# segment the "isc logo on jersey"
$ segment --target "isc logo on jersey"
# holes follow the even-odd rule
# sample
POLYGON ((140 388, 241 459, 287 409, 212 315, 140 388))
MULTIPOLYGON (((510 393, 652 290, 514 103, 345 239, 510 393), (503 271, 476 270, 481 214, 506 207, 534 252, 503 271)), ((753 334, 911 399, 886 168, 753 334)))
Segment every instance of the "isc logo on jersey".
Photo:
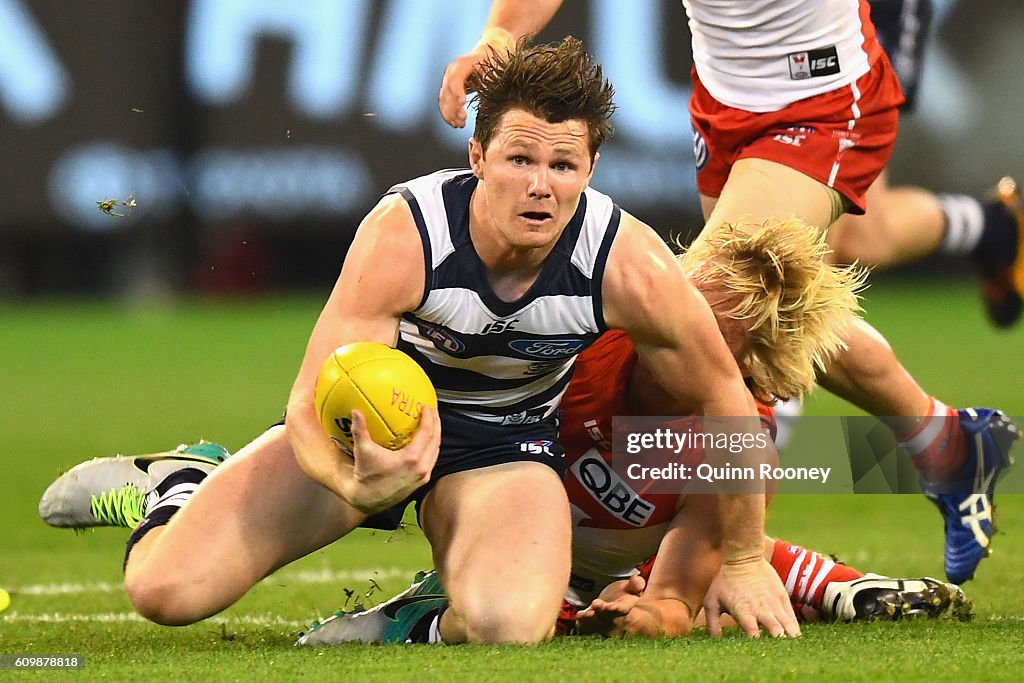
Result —
POLYGON ((592 449, 571 465, 570 471, 599 504, 614 517, 632 526, 641 527, 645 525, 654 511, 654 506, 639 496, 598 454, 596 450, 592 449))
POLYGON ((547 440, 535 440, 533 441, 519 442, 521 452, 533 455, 545 455, 551 457, 555 457, 555 453, 550 450, 554 442, 547 440))
POLYGON ((796 80, 836 74, 840 72, 840 68, 837 50, 834 46, 802 52, 788 54, 788 59, 791 78, 796 80))

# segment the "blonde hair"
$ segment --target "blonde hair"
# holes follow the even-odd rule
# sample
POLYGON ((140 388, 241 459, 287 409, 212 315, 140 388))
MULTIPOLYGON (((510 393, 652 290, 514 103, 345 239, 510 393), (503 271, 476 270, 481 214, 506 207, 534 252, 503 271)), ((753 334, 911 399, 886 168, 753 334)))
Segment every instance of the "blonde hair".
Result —
POLYGON ((855 265, 843 267, 828 265, 822 260, 830 251, 824 233, 796 218, 785 220, 770 220, 761 225, 750 222, 722 225, 701 236, 677 258, 696 284, 715 282, 735 293, 737 302, 727 313, 728 317, 746 322, 748 342, 739 363, 749 371, 755 395, 762 399, 799 397, 813 387, 816 369, 820 369, 845 346, 842 336, 860 310, 859 292, 864 288, 867 270, 855 265))

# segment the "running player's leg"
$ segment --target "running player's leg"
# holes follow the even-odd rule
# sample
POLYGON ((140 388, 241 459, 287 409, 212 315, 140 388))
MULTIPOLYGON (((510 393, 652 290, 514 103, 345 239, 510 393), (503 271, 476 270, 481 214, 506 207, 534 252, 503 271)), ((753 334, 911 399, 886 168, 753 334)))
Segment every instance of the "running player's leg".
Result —
POLYGON ((808 224, 824 230, 845 210, 845 200, 836 190, 778 161, 759 158, 745 158, 737 161, 731 168, 727 181, 718 198, 701 194, 700 199, 705 218, 705 232, 724 224, 735 224, 746 218, 754 225, 760 225, 767 221, 796 217, 808 224))
MULTIPOLYGON (((898 439, 905 440, 914 435, 924 419, 935 412, 935 400, 922 389, 901 363, 884 337, 864 321, 858 321, 845 335, 848 348, 831 361, 820 381, 827 389, 873 415, 886 418, 898 439)), ((838 193, 821 183, 782 164, 760 159, 743 159, 735 163, 719 199, 702 196, 702 203, 709 213, 708 228, 749 215, 756 224, 780 215, 795 215, 813 225, 826 220, 838 193)), ((945 420, 948 429, 914 460, 927 478, 939 480, 961 469, 967 456, 967 450, 956 420, 945 420)), ((956 413, 946 409, 951 418, 956 413)))
MULTIPOLYGON (((847 211, 863 211, 866 205, 865 195, 884 167, 894 143, 899 92, 887 61, 881 59, 872 72, 858 81, 859 88, 798 102, 785 111, 749 119, 699 97, 692 107, 695 128, 704 129, 708 152, 707 160, 698 177, 707 230, 748 217, 754 225, 774 219, 795 216, 824 230, 847 211), (729 137, 729 146, 718 145, 705 119, 734 116, 749 129, 747 142, 741 146, 729 137)), ((834 359, 822 384, 873 415, 908 419, 895 425, 898 437, 909 435, 924 416, 931 415, 932 400, 906 371, 882 336, 865 323, 852 326, 846 337, 848 348, 834 359)))
POLYGON ((838 263, 857 263, 874 268, 891 266, 919 259, 938 250, 942 243, 946 224, 946 216, 939 198, 935 194, 919 188, 907 187, 891 187, 888 182, 888 174, 883 172, 867 192, 867 212, 863 215, 844 214, 829 230, 828 241, 833 250, 834 261, 838 263))
POLYGON ((570 564, 570 514, 565 489, 554 469, 538 462, 516 462, 460 472, 443 477, 424 500, 421 516, 425 534, 433 547, 434 560, 451 600, 439 624, 444 642, 508 642, 535 643, 551 637, 568 583, 570 564))
MULTIPOLYGON (((946 520, 946 575, 957 584, 972 576, 980 560, 986 556, 992 532, 991 505, 995 475, 1009 461, 1005 451, 1020 432, 1001 413, 987 409, 957 411, 926 393, 904 368, 885 339, 867 323, 859 320, 846 334, 847 349, 832 360, 820 380, 826 388, 887 423, 929 485, 968 479, 966 472, 976 469, 986 474, 954 493, 937 493, 933 498, 946 520), (983 518, 978 534, 963 523, 960 506, 975 499, 980 499, 983 518), (980 434, 981 442, 969 434, 980 434)), ((770 219, 788 206, 789 212, 812 224, 823 215, 821 192, 813 190, 815 181, 809 177, 802 180, 794 169, 781 170, 770 161, 747 158, 736 162, 718 199, 702 195, 702 203, 709 218, 706 229, 747 216, 757 221, 770 219)))
POLYGON ((153 528, 130 547, 126 565, 125 585, 132 603, 141 615, 160 624, 181 625, 195 622, 222 611, 243 596, 257 582, 276 569, 338 539, 363 521, 365 517, 307 477, 296 463, 282 426, 273 427, 255 440, 213 472, 166 525, 153 528))

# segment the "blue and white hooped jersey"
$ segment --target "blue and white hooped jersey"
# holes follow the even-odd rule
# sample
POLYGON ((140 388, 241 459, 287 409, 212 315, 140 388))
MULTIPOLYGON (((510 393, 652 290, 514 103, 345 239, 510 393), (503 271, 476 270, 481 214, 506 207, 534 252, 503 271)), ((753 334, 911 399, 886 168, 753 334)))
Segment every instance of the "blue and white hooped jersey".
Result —
POLYGON ((401 319, 398 347, 421 364, 434 384, 441 409, 454 410, 470 418, 493 424, 521 425, 534 423, 552 417, 570 380, 575 357, 606 329, 602 309, 601 285, 608 254, 619 224, 620 211, 606 195, 587 188, 576 212, 561 235, 533 285, 517 302, 501 301, 491 288, 485 267, 472 244, 469 231, 470 200, 478 181, 470 170, 444 170, 394 186, 388 193, 401 193, 410 206, 423 242, 426 268, 424 296, 419 307, 401 319))

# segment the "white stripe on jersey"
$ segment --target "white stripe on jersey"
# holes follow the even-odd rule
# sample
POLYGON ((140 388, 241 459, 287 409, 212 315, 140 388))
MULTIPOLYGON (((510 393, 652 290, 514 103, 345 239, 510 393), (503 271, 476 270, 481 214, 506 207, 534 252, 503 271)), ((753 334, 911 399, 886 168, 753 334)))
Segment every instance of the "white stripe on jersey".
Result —
MULTIPOLYGON (((522 332, 546 335, 557 329, 559 334, 586 334, 596 330, 592 300, 588 297, 556 295, 539 297, 511 315, 504 317, 497 316, 484 305, 479 294, 474 290, 463 288, 447 288, 442 290, 432 290, 416 315, 427 320, 442 311, 452 311, 447 317, 445 327, 457 333, 472 334, 481 334, 488 325, 499 320, 515 320, 513 329, 522 332)), ((415 325, 403 323, 403 331, 412 334, 416 333, 415 325)))
MULTIPOLYGON (((418 201, 418 205, 428 229, 432 226, 447 226, 447 217, 443 201, 440 200, 441 190, 444 181, 465 174, 467 169, 454 169, 420 177, 400 185, 406 187, 419 199, 425 196, 436 196, 438 201, 418 201)), ((447 230, 439 231, 431 230, 431 242, 432 250, 430 267, 434 268, 444 260, 455 249, 447 230)))
MULTIPOLYGON (((595 265, 597 261, 597 253, 601 245, 601 240, 585 239, 581 238, 575 246, 570 262, 575 266, 588 278, 592 278, 595 265)), ((608 196, 593 191, 588 188, 586 192, 587 200, 587 224, 594 224, 600 226, 604 226, 608 224, 614 209, 614 205, 608 196)), ((584 235, 588 234, 585 229, 584 235)))
POLYGON ((484 391, 480 390, 464 392, 435 387, 437 393, 438 401, 442 403, 457 403, 464 406, 484 406, 498 408, 511 406, 532 396, 540 393, 556 385, 573 368, 570 362, 558 372, 545 375, 530 383, 514 389, 505 388, 493 391, 484 391))
POLYGON ((800 569, 807 555, 807 550, 803 548, 795 561, 787 577, 785 584, 787 591, 790 595, 793 595, 796 587, 796 582, 799 576, 800 569))
MULTIPOLYGON (((850 83, 850 87, 853 99, 851 106, 852 117, 848 122, 848 131, 852 132, 861 115, 859 104, 861 93, 856 83, 850 83)), ((841 137, 838 141, 839 149, 837 156, 830 173, 827 183, 828 187, 833 187, 839 171, 842 155, 845 150, 844 145, 854 146, 855 142, 841 137)))
POLYGON ((805 593, 804 602, 809 602, 810 600, 831 571, 835 568, 836 562, 830 559, 823 558, 823 563, 815 576, 813 581, 805 593))

